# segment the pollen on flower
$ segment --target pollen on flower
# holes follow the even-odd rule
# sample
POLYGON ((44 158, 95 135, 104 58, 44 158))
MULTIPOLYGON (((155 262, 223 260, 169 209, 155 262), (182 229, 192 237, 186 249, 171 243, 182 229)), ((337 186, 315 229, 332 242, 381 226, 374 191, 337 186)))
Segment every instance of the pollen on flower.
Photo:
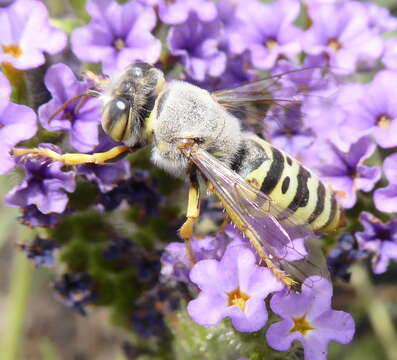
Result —
POLYGON ((125 48, 125 41, 121 38, 116 38, 113 43, 113 47, 118 51, 120 51, 125 48))
POLYGON ((296 331, 301 332, 303 336, 305 336, 312 330, 316 330, 311 325, 306 319, 306 315, 303 315, 303 316, 295 318, 296 317, 292 317, 293 322, 294 320, 294 325, 289 332, 291 333, 296 331))
POLYGON ((277 47, 278 45, 277 41, 271 38, 265 40, 265 45, 268 50, 271 51, 277 47))
POLYGON ((391 120, 389 116, 384 114, 381 114, 377 119, 377 125, 381 128, 385 130, 387 130, 389 129, 391 120))
POLYGON ((342 46, 341 44, 337 39, 333 38, 328 41, 328 47, 335 51, 336 52, 342 48, 342 46))
POLYGON ((6 53, 16 58, 20 57, 22 54, 22 49, 18 46, 20 45, 11 44, 9 45, 2 45, 2 50, 6 53))
POLYGON ((228 306, 236 306, 242 310, 243 311, 245 310, 245 306, 247 301, 249 300, 250 296, 240 290, 240 288, 236 288, 236 289, 228 293, 228 306))

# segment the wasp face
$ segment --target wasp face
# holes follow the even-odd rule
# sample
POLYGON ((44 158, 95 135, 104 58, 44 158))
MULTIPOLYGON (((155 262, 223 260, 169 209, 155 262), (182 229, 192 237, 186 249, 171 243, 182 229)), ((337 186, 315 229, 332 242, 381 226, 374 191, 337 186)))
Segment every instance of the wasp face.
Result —
POLYGON ((136 63, 127 67, 110 85, 103 98, 104 102, 102 117, 102 126, 105 132, 116 141, 125 143, 126 145, 133 146, 142 139, 143 134, 144 122, 149 116, 154 106, 155 100, 161 89, 164 84, 164 77, 162 72, 150 65, 145 63, 136 63))

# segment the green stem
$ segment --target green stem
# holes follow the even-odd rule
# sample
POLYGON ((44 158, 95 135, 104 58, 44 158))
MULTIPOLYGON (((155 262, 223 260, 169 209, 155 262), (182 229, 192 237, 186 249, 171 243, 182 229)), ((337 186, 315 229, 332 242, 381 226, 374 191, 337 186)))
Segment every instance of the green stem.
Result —
MULTIPOLYGON (((21 342, 23 338, 23 327, 29 298, 32 275, 32 264, 21 254, 15 253, 13 261, 13 268, 12 272, 11 285, 6 314, 7 314, 7 324, 4 336, 1 342, 1 356, 2 360, 14 360, 18 359, 18 352, 21 347, 21 342)), ((26 236, 26 230, 21 232, 21 235, 26 236)))
POLYGON ((385 305, 378 297, 366 270, 363 266, 358 266, 354 268, 352 282, 357 293, 357 297, 367 313, 375 334, 385 353, 388 360, 393 360, 397 359, 397 336, 390 316, 385 305))

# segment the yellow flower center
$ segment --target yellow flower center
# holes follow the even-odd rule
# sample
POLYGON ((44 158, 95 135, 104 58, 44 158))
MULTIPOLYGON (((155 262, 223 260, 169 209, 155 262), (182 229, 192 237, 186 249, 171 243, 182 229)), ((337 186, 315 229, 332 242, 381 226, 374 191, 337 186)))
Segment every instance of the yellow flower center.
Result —
POLYGON ((22 49, 17 45, 12 44, 10 45, 2 45, 2 50, 6 53, 16 58, 20 57, 22 54, 22 49))
POLYGON ((391 120, 389 116, 386 115, 382 115, 378 117, 377 121, 377 125, 381 128, 385 130, 387 130, 389 129, 391 120))
POLYGON ((118 51, 121 51, 125 46, 125 41, 123 39, 119 38, 117 38, 113 43, 114 48, 118 51))
POLYGON ((265 45, 269 51, 271 51, 275 49, 278 45, 277 41, 273 39, 269 38, 270 39, 266 39, 265 44, 265 45))
POLYGON ((250 297, 249 295, 243 292, 238 288, 234 290, 228 293, 227 292, 228 298, 228 306, 236 306, 242 310, 244 312, 246 303, 250 297))
POLYGON ((337 39, 333 38, 328 41, 328 47, 329 47, 334 51, 336 52, 342 48, 342 46, 341 44, 337 39))
POLYGON ((316 330, 311 325, 306 319, 306 315, 301 316, 303 317, 292 318, 294 322, 294 325, 289 332, 291 333, 297 331, 301 332, 304 335, 302 336, 306 336, 311 330, 316 330))

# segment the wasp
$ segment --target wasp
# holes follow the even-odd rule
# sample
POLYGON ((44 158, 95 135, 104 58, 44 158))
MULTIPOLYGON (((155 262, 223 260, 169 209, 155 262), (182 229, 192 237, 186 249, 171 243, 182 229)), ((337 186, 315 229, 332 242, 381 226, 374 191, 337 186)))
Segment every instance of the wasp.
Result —
MULTIPOLYGON (((190 259, 195 260, 188 240, 193 236, 193 228, 200 212, 200 182, 204 181, 208 189, 219 199, 229 218, 251 243, 260 258, 287 287, 293 286, 297 280, 302 280, 312 272, 310 268, 318 268, 326 274, 326 265, 317 265, 313 255, 307 245, 308 241, 320 234, 333 231, 343 224, 342 211, 331 189, 301 163, 252 132, 243 129, 240 114, 247 110, 249 119, 249 109, 255 109, 262 118, 268 107, 260 105, 269 100, 269 79, 260 80, 230 89, 210 92, 188 82, 176 80, 167 82, 161 70, 145 63, 135 63, 129 66, 114 80, 98 81, 99 94, 103 104, 101 123, 104 131, 114 140, 123 144, 103 153, 85 154, 60 154, 44 148, 27 149, 17 148, 12 151, 15 156, 36 156, 62 162, 66 165, 77 165, 86 163, 105 164, 141 146, 151 145, 151 159, 154 164, 171 174, 186 179, 189 185, 186 219, 180 230, 180 235, 186 242, 190 259)), ((271 84, 278 84, 277 79, 271 78, 271 84)))

